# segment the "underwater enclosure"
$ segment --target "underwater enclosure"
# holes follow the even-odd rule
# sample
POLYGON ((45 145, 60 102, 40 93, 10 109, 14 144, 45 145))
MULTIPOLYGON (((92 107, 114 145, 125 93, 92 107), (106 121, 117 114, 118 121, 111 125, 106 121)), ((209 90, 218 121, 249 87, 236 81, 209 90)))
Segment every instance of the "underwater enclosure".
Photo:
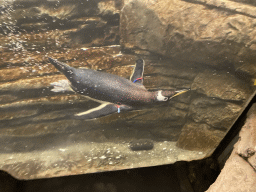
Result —
MULTIPOLYGON (((229 130, 255 93, 256 77, 255 53, 256 49, 256 9, 254 3, 242 4, 238 1, 229 4, 196 0, 183 1, 179 0, 58 0, 6 0, 0 2, 0 51, 1 55, 0 66, 0 169, 19 179, 32 179, 143 167, 174 163, 178 161, 189 161, 209 157, 229 130), (77 69, 90 69, 105 73, 114 74, 129 80, 134 73, 136 61, 141 58, 146 63, 142 72, 144 89, 153 92, 175 90, 189 90, 164 102, 157 102, 147 106, 139 105, 128 111, 117 110, 113 113, 88 119, 76 118, 76 114, 86 113, 94 109, 101 110, 100 103, 70 89, 57 92, 53 91, 55 82, 62 82, 68 78, 51 64, 48 57, 55 59, 77 69), (239 10, 233 9, 237 5, 241 6, 239 10)), ((102 77, 99 72, 99 78, 88 78, 92 83, 102 77)), ((122 83, 116 91, 124 89, 122 83)), ((118 101, 113 103, 119 105, 126 104, 118 101)), ((114 98, 118 93, 108 96, 114 98)), ((128 91, 134 93, 137 89, 128 91)), ((99 97, 94 94, 94 100, 99 97)), ((108 78, 102 81, 108 82, 108 78)))

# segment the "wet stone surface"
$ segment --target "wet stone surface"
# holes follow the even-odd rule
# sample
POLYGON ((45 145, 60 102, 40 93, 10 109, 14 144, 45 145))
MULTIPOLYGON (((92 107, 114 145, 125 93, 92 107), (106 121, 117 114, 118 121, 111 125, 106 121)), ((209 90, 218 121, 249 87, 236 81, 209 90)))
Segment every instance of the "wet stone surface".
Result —
POLYGON ((134 140, 130 142, 130 148, 134 151, 150 150, 153 149, 154 145, 154 144, 151 140, 145 139, 141 139, 139 140, 134 140))

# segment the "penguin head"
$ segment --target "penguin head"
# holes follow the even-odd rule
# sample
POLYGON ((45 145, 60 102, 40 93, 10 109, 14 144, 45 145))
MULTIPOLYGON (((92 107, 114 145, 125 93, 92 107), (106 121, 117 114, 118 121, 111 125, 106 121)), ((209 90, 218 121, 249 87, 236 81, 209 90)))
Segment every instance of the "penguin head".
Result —
POLYGON ((157 101, 167 101, 168 99, 169 98, 163 95, 163 91, 162 90, 158 90, 160 91, 157 91, 157 98, 156 96, 157 101))

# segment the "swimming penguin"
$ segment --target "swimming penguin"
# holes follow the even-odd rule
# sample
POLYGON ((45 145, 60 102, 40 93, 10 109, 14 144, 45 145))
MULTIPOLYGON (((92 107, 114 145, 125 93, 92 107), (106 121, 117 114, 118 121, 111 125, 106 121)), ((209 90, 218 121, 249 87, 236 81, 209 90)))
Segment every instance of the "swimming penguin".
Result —
POLYGON ((61 72, 66 76, 68 80, 61 80, 57 82, 51 83, 54 87, 51 91, 57 92, 68 91, 73 91, 83 95, 102 104, 96 108, 83 112, 73 115, 77 118, 87 119, 91 119, 117 112, 120 113, 120 111, 127 111, 137 109, 143 106, 166 101, 189 90, 190 89, 174 90, 162 91, 162 90, 151 92, 147 90, 143 85, 143 75, 145 62, 141 59, 137 60, 132 74, 129 80, 122 77, 116 75, 84 68, 74 68, 66 64, 51 58, 49 58, 50 63, 52 64, 61 72))

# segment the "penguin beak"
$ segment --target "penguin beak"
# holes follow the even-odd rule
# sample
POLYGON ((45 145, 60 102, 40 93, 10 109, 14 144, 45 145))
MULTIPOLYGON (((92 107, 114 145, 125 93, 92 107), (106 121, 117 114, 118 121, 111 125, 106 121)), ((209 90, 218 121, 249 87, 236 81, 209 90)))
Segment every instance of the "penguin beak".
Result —
POLYGON ((174 95, 169 98, 169 100, 177 96, 187 92, 188 91, 190 91, 190 88, 186 89, 176 90, 174 95))
POLYGON ((188 91, 190 91, 190 89, 179 89, 181 90, 176 90, 162 91, 162 95, 165 97, 168 97, 168 100, 172 99, 172 98, 182 94, 188 91))

